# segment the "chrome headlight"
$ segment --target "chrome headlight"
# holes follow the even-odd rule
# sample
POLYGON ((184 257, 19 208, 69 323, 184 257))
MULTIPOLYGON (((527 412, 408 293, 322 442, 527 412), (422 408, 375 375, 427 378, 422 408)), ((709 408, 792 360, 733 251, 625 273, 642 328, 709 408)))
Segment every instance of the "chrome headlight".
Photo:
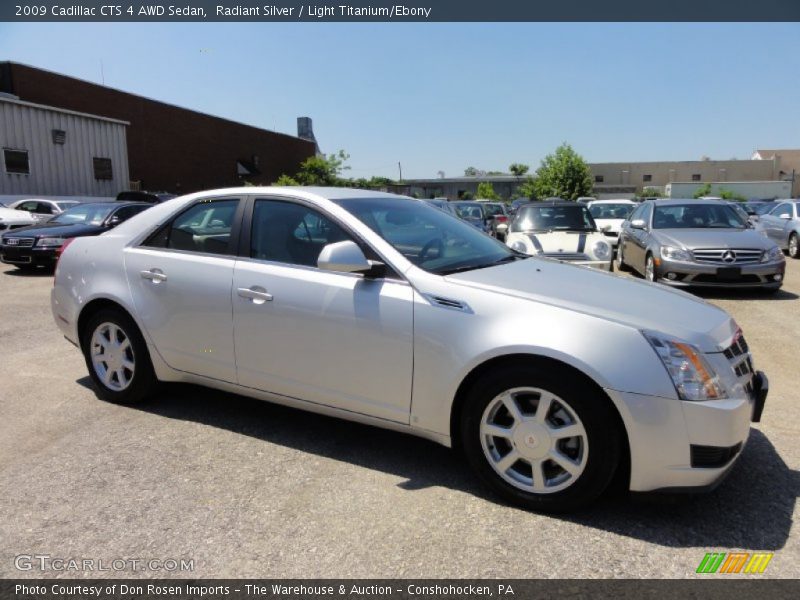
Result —
POLYGON ((529 252, 524 242, 520 241, 521 240, 516 240, 510 244, 510 248, 518 252, 526 254, 529 252))
POLYGON ((602 240, 598 240, 593 246, 592 250, 595 257, 600 260, 606 260, 610 258, 611 254, 611 248, 609 244, 602 240))
POLYGON ((687 262, 691 262, 692 260, 691 254, 686 250, 669 246, 661 246, 661 257, 666 260, 674 260, 687 262))
POLYGON ((58 237, 45 237, 39 239, 35 244, 39 247, 43 247, 56 248, 61 247, 64 243, 66 238, 58 237))
POLYGON ((684 400, 695 401, 726 398, 727 394, 722 386, 716 373, 700 351, 693 345, 654 332, 642 331, 644 336, 653 348, 668 372, 672 380, 679 397, 684 400))
POLYGON ((775 246, 763 253, 761 261, 763 263, 784 260, 784 256, 782 250, 777 246, 775 246))

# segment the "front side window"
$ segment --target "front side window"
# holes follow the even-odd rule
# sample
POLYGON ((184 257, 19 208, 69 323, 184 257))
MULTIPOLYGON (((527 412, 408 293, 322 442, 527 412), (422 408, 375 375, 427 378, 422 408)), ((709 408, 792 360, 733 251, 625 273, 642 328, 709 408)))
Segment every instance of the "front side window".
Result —
POLYGON ((35 212, 38 214, 45 214, 47 215, 55 213, 54 207, 50 204, 45 202, 38 202, 33 212, 35 212))
POLYGON ((395 198, 359 198, 355 199, 342 199, 334 201, 352 214, 391 245, 413 264, 427 271, 441 275, 491 266, 520 258, 517 254, 503 244, 484 234, 473 226, 453 216, 421 202, 395 198))
POLYGON ((144 243, 144 246, 223 255, 232 254, 231 241, 231 232, 234 218, 240 200, 227 200, 201 201, 180 214, 170 223, 163 227, 144 243))
POLYGON ((317 260, 322 249, 329 244, 352 239, 339 225, 315 210, 300 204, 276 200, 258 199, 255 203, 252 222, 250 256, 257 259, 290 264, 317 267, 317 260))
POLYGON ((779 218, 783 218, 785 216, 791 216, 791 206, 787 203, 782 203, 773 209, 770 214, 779 218))
POLYGON ((4 149, 4 157, 5 169, 7 173, 26 174, 30 174, 30 169, 28 151, 24 150, 4 149))
POLYGON ((135 205, 129 206, 118 209, 112 216, 118 218, 118 223, 121 223, 125 221, 149 207, 148 206, 135 205))
POLYGON ((512 232, 542 231, 593 231, 597 228, 589 211, 585 206, 577 204, 573 205, 548 205, 540 206, 533 204, 521 208, 511 226, 512 232))

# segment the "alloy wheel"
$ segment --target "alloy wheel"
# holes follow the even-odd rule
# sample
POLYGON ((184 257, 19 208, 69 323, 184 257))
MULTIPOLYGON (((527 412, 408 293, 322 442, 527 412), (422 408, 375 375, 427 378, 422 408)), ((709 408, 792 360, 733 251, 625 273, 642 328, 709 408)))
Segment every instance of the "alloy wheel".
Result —
POLYGON ((789 239, 788 248, 789 255, 793 258, 797 258, 800 257, 800 249, 798 240, 798 236, 796 234, 792 234, 789 239))
POLYGON ((130 385, 133 379, 135 371, 135 358, 130 339, 122 328, 112 322, 104 322, 97 327, 92 335, 90 348, 92 364, 96 374, 104 386, 114 391, 122 391, 130 385))
POLYGON ((489 402, 481 418, 480 435, 484 455, 493 469, 504 481, 521 490, 538 494, 547 494, 564 490, 577 481, 586 467, 589 449, 587 432, 579 417, 566 401, 546 390, 532 387, 520 387, 504 391, 489 402))
POLYGON ((655 268, 653 258, 650 256, 648 256, 646 261, 645 270, 645 277, 648 281, 655 282, 655 268))

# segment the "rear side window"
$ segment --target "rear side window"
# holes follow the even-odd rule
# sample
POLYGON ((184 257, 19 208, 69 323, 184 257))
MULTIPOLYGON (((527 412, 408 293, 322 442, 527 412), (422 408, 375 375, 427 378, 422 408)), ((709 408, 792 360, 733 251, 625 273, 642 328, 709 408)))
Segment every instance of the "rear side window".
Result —
POLYGON ((237 211, 239 199, 202 202, 191 207, 179 215, 170 223, 164 226, 145 242, 143 246, 222 255, 235 254, 231 245, 231 233, 234 217, 237 211))

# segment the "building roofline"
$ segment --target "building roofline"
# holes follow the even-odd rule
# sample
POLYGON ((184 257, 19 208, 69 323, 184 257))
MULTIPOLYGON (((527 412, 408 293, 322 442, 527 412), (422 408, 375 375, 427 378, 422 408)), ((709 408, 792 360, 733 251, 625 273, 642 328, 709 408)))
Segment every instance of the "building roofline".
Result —
POLYGON ((126 126, 130 126, 130 122, 103 116, 80 112, 53 106, 35 103, 26 101, 16 98, 0 95, 0 102, 20 105, 32 108, 65 114, 85 118, 113 123, 126 126))
POLYGON ((290 138, 294 140, 300 140, 307 143, 315 143, 300 137, 256 126, 231 119, 166 102, 121 89, 101 84, 77 77, 53 71, 24 63, 12 61, 0 61, 0 64, 14 65, 24 67, 57 76, 75 80, 92 86, 143 99, 154 103, 189 112, 206 117, 219 120, 260 131, 268 132, 273 134, 290 138))

